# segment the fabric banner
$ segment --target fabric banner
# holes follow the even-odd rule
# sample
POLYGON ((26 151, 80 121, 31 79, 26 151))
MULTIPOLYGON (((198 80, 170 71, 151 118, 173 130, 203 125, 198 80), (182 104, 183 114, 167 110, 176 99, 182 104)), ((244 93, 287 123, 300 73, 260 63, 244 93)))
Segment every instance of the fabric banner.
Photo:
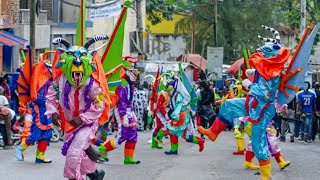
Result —
POLYGON ((112 4, 112 5, 97 9, 94 9, 90 11, 90 17, 91 19, 104 18, 112 17, 120 15, 122 9, 121 4, 121 3, 117 2, 119 3, 112 4))

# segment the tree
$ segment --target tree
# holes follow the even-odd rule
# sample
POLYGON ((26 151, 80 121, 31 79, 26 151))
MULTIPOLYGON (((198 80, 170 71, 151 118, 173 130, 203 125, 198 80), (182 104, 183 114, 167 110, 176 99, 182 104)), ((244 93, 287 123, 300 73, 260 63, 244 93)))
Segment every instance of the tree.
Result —
MULTIPOLYGON (((257 47, 261 46, 263 42, 257 38, 257 34, 267 37, 272 37, 272 34, 261 28, 261 25, 272 26, 278 23, 282 23, 288 25, 293 29, 299 29, 300 25, 300 0, 280 0, 276 1, 272 0, 225 0, 218 3, 218 42, 219 46, 224 47, 224 63, 229 63, 234 60, 239 59, 242 55, 242 50, 244 47, 249 48, 250 52, 254 52, 257 47)), ((202 53, 202 45, 204 41, 211 46, 214 38, 213 33, 214 16, 213 12, 214 0, 183 0, 179 1, 169 0, 147 0, 147 15, 154 25, 161 22, 164 19, 168 20, 172 19, 174 12, 185 12, 190 15, 180 20, 176 25, 176 31, 184 34, 187 39, 188 47, 191 47, 192 35, 193 29, 195 33, 195 49, 196 53, 202 53), (172 6, 172 8, 167 8, 172 6)), ((320 17, 320 0, 307 0, 308 23, 312 22, 315 23, 320 17)))
MULTIPOLYGON (((299 29, 300 27, 300 15, 301 17, 300 10, 300 0, 280 0, 277 5, 284 11, 285 18, 286 16, 287 24, 293 29, 299 29)), ((307 4, 306 9, 308 14, 307 15, 307 25, 313 23, 313 24, 317 24, 318 20, 320 20, 320 1, 318 0, 307 0, 307 4)), ((320 40, 320 38, 319 34, 315 37, 314 45, 317 45, 320 40)), ((301 39, 297 36, 296 40, 297 42, 301 39)), ((312 55, 314 52, 314 50, 312 50, 312 55)))
POLYGON ((175 1, 173 0, 147 0, 146 8, 147 18, 150 20, 153 25, 155 25, 159 23, 163 20, 173 20, 173 14, 175 10, 175 1))
MULTIPOLYGON (((271 26, 278 22, 283 22, 284 18, 283 14, 278 11, 275 1, 270 0, 258 1, 246 0, 229 0, 218 3, 218 41, 219 46, 224 47, 225 59, 225 63, 240 58, 242 55, 242 48, 246 47, 253 51, 263 43, 257 38, 257 33, 269 37, 273 35, 261 28, 261 25, 271 26)), ((188 11, 192 12, 194 16, 187 17, 176 24, 176 30, 184 32, 188 39, 189 44, 191 40, 190 36, 192 29, 192 20, 196 20, 196 52, 201 52, 202 44, 203 41, 208 42, 208 45, 213 45, 209 42, 213 42, 213 19, 214 15, 212 10, 215 5, 210 1, 193 0, 188 5, 188 11)))

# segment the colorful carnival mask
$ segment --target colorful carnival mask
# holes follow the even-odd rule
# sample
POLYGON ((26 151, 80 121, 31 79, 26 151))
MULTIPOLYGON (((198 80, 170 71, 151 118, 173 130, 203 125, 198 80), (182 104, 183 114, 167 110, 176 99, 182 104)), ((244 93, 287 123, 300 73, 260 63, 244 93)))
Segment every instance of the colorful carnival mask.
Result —
POLYGON ((127 76, 128 77, 130 78, 130 81, 135 82, 138 77, 139 73, 136 69, 134 69, 124 68, 127 76))
POLYGON ((242 96, 242 91, 241 93, 242 87, 242 83, 239 81, 237 81, 235 86, 231 89, 231 94, 232 92, 233 97, 238 98, 242 96))
POLYGON ((106 36, 96 36, 91 39, 82 47, 75 46, 71 46, 69 42, 66 40, 62 38, 56 38, 51 42, 56 45, 62 43, 66 48, 67 49, 57 48, 60 53, 60 60, 56 66, 57 68, 61 68, 69 83, 74 87, 79 87, 83 86, 88 79, 92 73, 92 71, 96 69, 96 67, 92 64, 93 62, 93 58, 96 52, 95 50, 90 51, 88 50, 91 45, 96 42, 102 40, 106 40, 109 38, 106 36))
POLYGON ((274 34, 275 38, 276 39, 270 38, 265 38, 258 35, 258 38, 265 42, 265 45, 257 49, 257 51, 262 53, 263 54, 265 58, 270 58, 270 57, 279 55, 278 49, 279 51, 282 47, 280 43, 280 35, 278 31, 272 28, 262 25, 262 29, 263 28, 270 31, 274 34))
POLYGON ((178 77, 173 74, 175 73, 170 73, 169 77, 166 78, 168 78, 166 84, 166 89, 170 89, 170 91, 173 89, 172 95, 173 94, 176 92, 178 84, 179 79, 178 77))

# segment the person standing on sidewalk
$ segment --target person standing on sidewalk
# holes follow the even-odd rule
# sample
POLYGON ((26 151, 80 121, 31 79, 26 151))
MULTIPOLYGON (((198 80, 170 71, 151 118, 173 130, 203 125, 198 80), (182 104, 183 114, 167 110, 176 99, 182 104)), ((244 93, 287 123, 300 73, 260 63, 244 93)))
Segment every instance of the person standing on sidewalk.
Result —
POLYGON ((285 106, 285 109, 283 113, 281 113, 280 117, 282 118, 281 125, 280 141, 285 142, 286 139, 285 134, 289 127, 290 133, 290 142, 294 142, 294 124, 296 108, 296 98, 294 98, 289 104, 285 106))
POLYGON ((316 100, 316 112, 313 125, 315 126, 313 133, 313 139, 317 138, 316 137, 316 135, 318 132, 319 138, 320 141, 320 112, 319 114, 320 110, 320 83, 318 82, 316 82, 314 86, 315 86, 316 100))
POLYGON ((310 88, 310 83, 306 81, 307 87, 302 92, 298 94, 297 98, 298 106, 298 110, 300 113, 300 120, 304 122, 304 129, 301 129, 301 133, 304 133, 304 142, 307 143, 307 142, 310 143, 311 142, 312 130, 312 125, 313 113, 316 112, 316 95, 313 91, 309 90, 310 88))

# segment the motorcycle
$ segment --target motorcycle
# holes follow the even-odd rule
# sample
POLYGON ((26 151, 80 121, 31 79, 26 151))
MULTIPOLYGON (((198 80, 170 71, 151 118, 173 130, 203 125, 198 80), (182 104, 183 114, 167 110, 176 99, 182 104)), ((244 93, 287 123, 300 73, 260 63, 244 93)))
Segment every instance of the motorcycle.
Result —
MULTIPOLYGON (((12 145, 20 145, 21 143, 20 137, 21 135, 21 130, 19 126, 20 126, 18 122, 19 121, 15 121, 13 127, 12 125, 11 133, 12 145)), ((0 147, 4 147, 4 143, 3 138, 0 133, 0 147)))
POLYGON ((58 142, 62 137, 62 131, 60 127, 54 126, 52 130, 52 135, 50 141, 56 143, 54 142, 58 142))

